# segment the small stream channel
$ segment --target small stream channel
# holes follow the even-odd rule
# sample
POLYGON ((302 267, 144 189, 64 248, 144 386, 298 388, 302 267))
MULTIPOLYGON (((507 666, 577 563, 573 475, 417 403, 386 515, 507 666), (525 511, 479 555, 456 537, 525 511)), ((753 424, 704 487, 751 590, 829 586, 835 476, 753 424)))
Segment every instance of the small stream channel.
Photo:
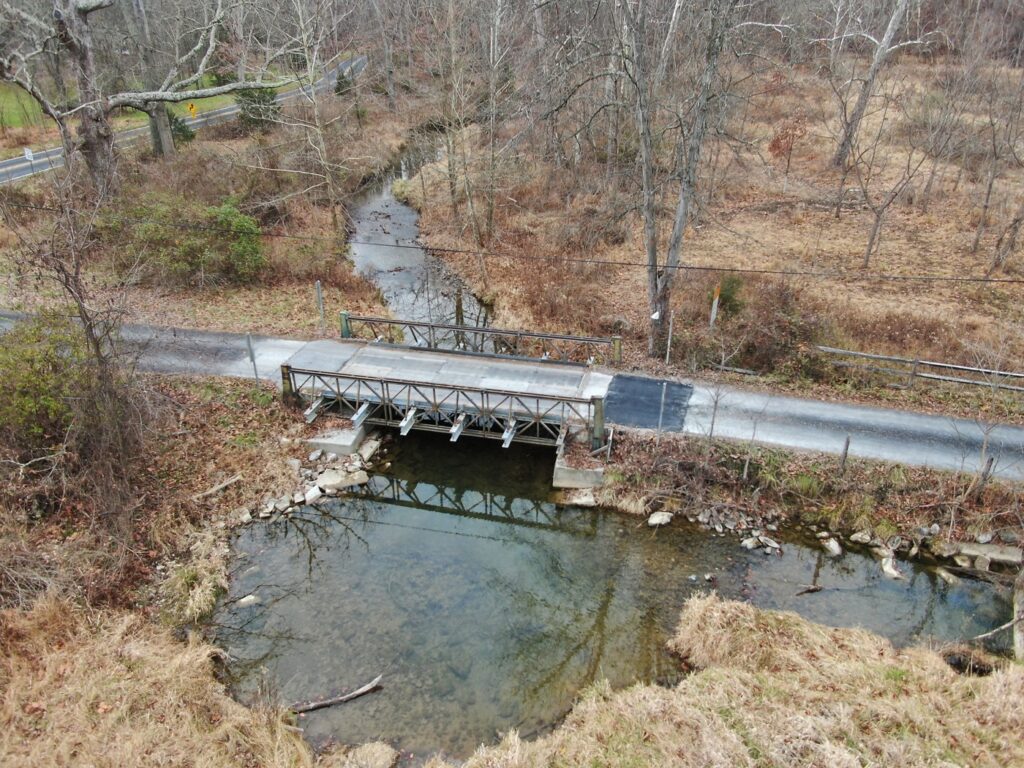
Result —
MULTIPOLYGON (((906 580, 887 579, 869 554, 853 551, 829 559, 811 536, 780 535, 785 552, 780 558, 742 549, 737 540, 677 520, 667 528, 650 531, 641 520, 608 511, 560 508, 551 502, 552 451, 467 440, 452 444, 442 437, 414 433, 390 445, 388 474, 372 476, 367 498, 340 498, 273 523, 257 522, 241 530, 235 542, 230 589, 213 619, 219 641, 231 656, 235 694, 252 702, 268 690, 284 703, 322 697, 359 686, 383 673, 383 689, 356 701, 308 714, 301 724, 313 745, 386 740, 419 761, 439 752, 459 759, 513 727, 530 737, 558 723, 583 687, 604 678, 617 688, 638 681, 672 684, 681 672, 665 649, 687 596, 708 589, 767 608, 793 610, 825 625, 866 627, 901 645, 922 639, 961 640, 1004 623, 1011 611, 1008 600, 987 583, 964 581, 949 585, 918 564, 902 563, 906 580), (795 597, 800 584, 822 584, 822 592, 795 597), (254 593, 260 603, 242 608, 235 601, 254 593)), ((358 270, 378 285, 395 318, 484 326, 488 311, 441 262, 414 245, 418 232, 418 214, 393 198, 390 183, 415 167, 415 157, 407 156, 356 201, 352 256, 358 270)))
POLYGON ((397 161, 356 197, 351 208, 354 229, 350 242, 350 254, 357 271, 377 285, 394 318, 412 321, 477 326, 487 326, 490 319, 488 309, 443 262, 415 243, 419 235, 418 212, 396 200, 392 192, 392 183, 398 179, 409 179, 425 161, 434 159, 421 150, 404 152, 397 161))

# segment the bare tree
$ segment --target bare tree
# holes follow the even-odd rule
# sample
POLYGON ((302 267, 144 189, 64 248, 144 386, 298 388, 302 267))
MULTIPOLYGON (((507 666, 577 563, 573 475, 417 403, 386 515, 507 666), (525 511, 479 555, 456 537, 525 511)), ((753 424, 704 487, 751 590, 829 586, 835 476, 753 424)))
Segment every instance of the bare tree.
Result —
POLYGON ((833 162, 837 167, 845 167, 870 100, 879 74, 894 52, 900 49, 923 44, 924 38, 895 42, 911 5, 911 0, 895 0, 881 38, 876 38, 861 22, 862 3, 852 0, 831 0, 832 35, 821 41, 829 46, 830 71, 834 77, 838 65, 850 40, 866 41, 872 48, 871 60, 866 74, 859 78, 852 75, 841 84, 834 87, 839 100, 841 133, 833 162), (848 103, 848 97, 858 83, 857 96, 851 109, 848 103))
MULTIPOLYGON (((163 67, 157 86, 139 90, 117 90, 118 74, 102 68, 93 16, 113 6, 115 0, 54 0, 52 15, 42 15, 30 0, 19 0, 27 7, 11 2, 0 5, 0 19, 13 32, 0 41, 0 80, 9 81, 29 94, 57 125, 69 162, 75 150, 82 152, 96 188, 107 189, 114 180, 114 134, 110 117, 126 107, 157 115, 159 106, 259 87, 278 87, 291 81, 281 78, 263 79, 271 63, 277 60, 282 51, 268 45, 254 79, 237 80, 216 86, 202 86, 204 76, 209 70, 218 46, 218 36, 226 17, 225 0, 213 0, 179 5, 180 22, 168 45, 174 52, 163 67), (77 87, 77 104, 59 103, 46 81, 44 63, 55 54, 62 52, 68 55, 77 87), (79 122, 77 141, 73 140, 67 124, 74 118, 79 122)), ((132 13, 133 24, 141 24, 145 14, 132 13)), ((139 32, 144 50, 151 51, 144 32, 139 32)), ((117 18, 107 15, 108 24, 117 18)), ((115 36, 108 44, 118 44, 115 36)))
MULTIPOLYGON (((884 218, 891 207, 909 187, 927 159, 927 153, 918 147, 918 138, 911 134, 907 149, 895 146, 891 141, 894 126, 905 116, 902 107, 908 96, 900 93, 901 83, 894 81, 883 94, 884 104, 876 123, 877 128, 865 134, 862 130, 852 146, 851 164, 866 204, 874 216, 861 267, 867 269, 872 255, 878 251, 884 218)), ((939 146, 934 149, 941 154, 943 147, 939 146)))

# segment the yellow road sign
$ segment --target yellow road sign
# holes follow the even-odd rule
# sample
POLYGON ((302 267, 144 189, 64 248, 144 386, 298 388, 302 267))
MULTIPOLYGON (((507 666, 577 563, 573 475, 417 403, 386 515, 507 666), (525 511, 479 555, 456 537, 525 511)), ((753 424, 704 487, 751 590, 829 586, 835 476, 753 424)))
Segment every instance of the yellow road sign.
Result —
POLYGON ((193 118, 196 116, 197 110, 196 105, 192 102, 187 103, 187 108, 190 114, 193 118))

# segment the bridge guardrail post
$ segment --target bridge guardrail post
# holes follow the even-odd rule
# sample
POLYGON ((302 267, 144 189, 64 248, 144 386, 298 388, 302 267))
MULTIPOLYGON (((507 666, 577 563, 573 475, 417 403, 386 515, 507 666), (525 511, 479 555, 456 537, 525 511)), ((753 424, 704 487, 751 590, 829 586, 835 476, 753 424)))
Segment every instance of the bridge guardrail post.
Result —
POLYGON ((350 317, 350 313, 347 311, 340 311, 340 332, 341 338, 351 338, 352 336, 350 317))
POLYGON ((298 396, 294 389, 292 379, 290 366, 284 363, 281 367, 282 395, 282 401, 287 405, 295 405, 298 400, 298 396))
POLYGON ((605 423, 604 404, 604 397, 592 397, 591 402, 593 417, 591 449, 596 450, 602 446, 604 442, 605 423))
POLYGON ((617 335, 611 337, 612 341, 612 362, 615 364, 622 364, 622 337, 617 335))

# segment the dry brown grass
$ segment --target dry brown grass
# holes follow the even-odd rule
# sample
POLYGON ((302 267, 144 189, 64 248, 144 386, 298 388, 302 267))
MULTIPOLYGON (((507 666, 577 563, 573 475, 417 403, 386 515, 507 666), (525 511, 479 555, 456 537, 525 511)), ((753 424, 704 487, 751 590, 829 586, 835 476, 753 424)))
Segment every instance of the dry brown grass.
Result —
MULTIPOLYGON (((625 267, 585 271, 563 259, 579 255, 640 265, 644 259, 641 223, 635 214, 622 215, 637 195, 607 187, 602 159, 585 153, 579 169, 558 168, 543 158, 548 133, 538 131, 535 139, 521 140, 502 178, 496 235, 488 250, 553 258, 546 267, 515 258, 488 258, 486 275, 475 257, 443 254, 483 297, 495 298, 501 324, 557 331, 624 332, 628 346, 642 359, 648 322, 644 269, 625 267), (545 295, 564 290, 577 301, 551 302, 545 295)), ((741 122, 749 150, 709 150, 704 175, 706 201, 695 228, 689 229, 684 260, 696 266, 831 272, 857 279, 873 215, 868 210, 846 209, 837 220, 831 207, 840 177, 830 163, 836 129, 829 87, 816 73, 795 68, 778 80, 758 82, 751 90, 764 94, 741 122), (784 160, 771 158, 767 147, 781 124, 798 116, 806 118, 807 134, 796 143, 788 178, 783 180, 784 160)), ((809 312, 825 311, 829 343, 861 350, 1024 371, 1024 287, 854 280, 841 278, 794 280, 809 312)), ((939 163, 930 199, 922 198, 923 180, 887 214, 880 250, 868 271, 898 275, 979 276, 988 269, 999 228, 1020 202, 1024 169, 1008 168, 997 183, 990 225, 976 254, 970 251, 975 229, 970 216, 979 209, 985 181, 949 163, 939 163)), ((408 185, 413 199, 422 209, 426 244, 449 248, 477 248, 462 200, 458 216, 451 213, 444 164, 435 164, 408 185)), ((719 276, 687 271, 679 281, 673 304, 684 326, 680 349, 686 347, 685 330, 706 326, 710 300, 706 286, 719 276)), ((909 59, 891 70, 904 89, 930 87, 938 69, 909 59)), ((877 183, 892 181, 908 148, 897 139, 886 149, 891 159, 875 175, 877 183)), ((471 159, 481 145, 473 133, 464 140, 477 188, 485 177, 483 161, 471 159)), ((761 280, 744 276, 746 300, 759 300, 761 280)), ((662 243, 668 235, 673 199, 669 196, 661 223, 662 243)), ((1018 277, 1022 257, 1017 253, 999 277, 1018 277)), ((875 128, 872 115, 864 125, 865 133, 875 128)), ((939 397, 935 409, 949 408, 939 397)))
POLYGON ((557 731, 534 742, 521 742, 513 732, 498 747, 482 749, 466 763, 466 768, 525 768, 532 766, 710 767, 715 766, 1007 766, 1024 764, 1024 745, 1019 738, 1024 722, 1024 667, 1008 665, 983 678, 958 676, 933 651, 917 648, 896 651, 887 641, 860 630, 837 630, 810 623, 794 614, 764 611, 712 595, 689 600, 670 646, 697 670, 672 689, 638 685, 616 693, 601 684, 587 692, 557 731))
POLYGON ((149 765, 182 766, 312 766, 314 762, 300 735, 289 727, 279 712, 269 709, 247 709, 231 699, 213 676, 214 648, 201 642, 182 643, 175 640, 169 630, 160 629, 129 613, 111 612, 92 616, 58 600, 44 600, 29 613, 7 612, 0 617, 0 688, 3 692, 0 719, 0 762, 8 766, 106 766, 149 765))

